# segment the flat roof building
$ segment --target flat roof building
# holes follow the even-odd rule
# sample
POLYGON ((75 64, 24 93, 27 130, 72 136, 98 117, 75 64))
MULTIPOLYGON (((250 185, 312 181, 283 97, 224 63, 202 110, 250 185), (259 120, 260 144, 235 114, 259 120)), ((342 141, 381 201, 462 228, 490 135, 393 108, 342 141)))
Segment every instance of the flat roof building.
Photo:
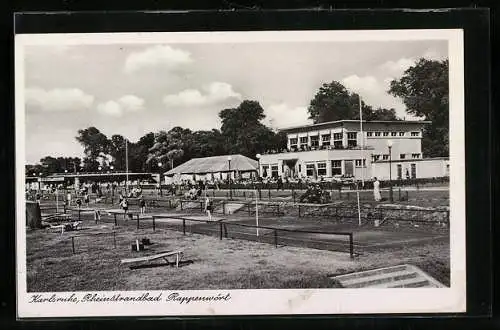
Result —
POLYGON ((287 134, 287 144, 282 150, 261 155, 259 167, 260 174, 264 177, 302 178, 307 177, 316 179, 322 177, 326 179, 341 176, 369 180, 376 176, 380 179, 396 179, 447 176, 449 170, 447 158, 432 159, 428 158, 423 158, 421 144, 424 126, 430 121, 370 121, 348 120, 339 120, 330 122, 286 128, 281 130, 287 134))

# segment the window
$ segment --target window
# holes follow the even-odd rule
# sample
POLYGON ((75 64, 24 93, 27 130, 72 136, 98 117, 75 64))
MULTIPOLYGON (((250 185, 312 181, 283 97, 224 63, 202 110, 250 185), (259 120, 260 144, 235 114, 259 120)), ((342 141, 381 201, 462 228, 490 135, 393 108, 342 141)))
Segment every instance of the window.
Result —
POLYGON ((420 136, 420 132, 411 132, 411 136, 413 137, 417 137, 420 136))
POLYGON ((342 170, 341 165, 342 167, 342 161, 340 160, 332 160, 331 162, 332 172, 332 176, 336 175, 340 175, 342 174, 342 170))
POLYGON ((319 163, 317 164, 318 170, 318 175, 321 176, 326 176, 327 174, 326 167, 326 163, 319 163))
POLYGON ((445 175, 448 176, 449 176, 450 166, 449 164, 446 164, 446 170, 445 175))
POLYGON ((373 161, 377 161, 380 160, 380 155, 373 155, 372 158, 373 156, 373 161))
POLYGON ((306 164, 306 176, 313 176, 314 174, 315 169, 315 165, 313 164, 306 164))
POLYGON ((278 176, 278 167, 277 165, 273 165, 272 167, 271 165, 271 176, 275 178, 279 177, 278 176))
POLYGON ((371 132, 367 132, 367 137, 371 137, 373 133, 371 132))
POLYGON ((382 159, 384 160, 388 160, 389 159, 389 155, 388 154, 384 154, 382 159))
POLYGON ((400 180, 402 179, 402 166, 403 165, 399 164, 397 166, 397 179, 400 180))
POLYGON ((412 153, 412 158, 415 159, 420 158, 420 153, 412 153))
POLYGON ((322 136, 322 145, 327 146, 331 145, 330 144, 331 134, 325 134, 323 135, 322 136))
POLYGON ((334 142, 334 147, 337 148, 341 148, 343 147, 342 134, 343 133, 335 133, 333 134, 334 142))
POLYGON ((405 159, 406 154, 400 154, 400 159, 405 159))
POLYGON ((397 132, 391 132, 391 136, 397 136, 397 132))
POLYGON ((298 172, 301 173, 302 172, 302 168, 300 163, 298 166, 298 172))
POLYGON ((383 132, 383 136, 389 136, 389 132, 383 132))
POLYGON ((311 143, 311 147, 318 147, 319 145, 319 137, 317 136, 312 136, 310 137, 311 143))
POLYGON ((269 167, 267 166, 262 166, 262 176, 264 177, 268 177, 269 175, 269 167))
POLYGON ((357 143, 357 132, 348 132, 347 135, 348 140, 347 143, 348 147, 356 147, 357 143))
POLYGON ((366 160, 364 159, 356 159, 355 162, 355 166, 358 167, 366 167, 366 160))
POLYGON ((381 137, 381 132, 375 132, 375 136, 379 137, 380 135, 381 137))
POLYGON ((303 147, 307 147, 308 143, 308 138, 306 137, 300 137, 300 147, 305 148, 303 147))
POLYGON ((411 178, 414 179, 416 178, 416 164, 412 163, 414 164, 411 164, 411 178))
POLYGON ((399 132, 399 136, 404 136, 405 134, 405 132, 399 132))
POLYGON ((298 139, 296 138, 290 138, 290 147, 292 148, 297 146, 298 139))

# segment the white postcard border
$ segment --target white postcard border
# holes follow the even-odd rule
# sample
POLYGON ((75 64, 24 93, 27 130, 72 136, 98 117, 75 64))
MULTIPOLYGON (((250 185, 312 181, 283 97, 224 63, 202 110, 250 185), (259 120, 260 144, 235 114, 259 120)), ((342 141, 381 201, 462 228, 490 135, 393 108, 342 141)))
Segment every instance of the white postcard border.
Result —
MULTIPOLYGON (((226 32, 124 33, 92 34, 43 34, 15 35, 16 109, 16 196, 17 298, 18 318, 48 317, 122 316, 250 315, 305 314, 401 313, 424 313, 465 312, 466 306, 465 220, 464 79, 463 30, 454 29, 444 30, 388 30, 366 31, 300 31, 226 32), (162 302, 141 302, 29 303, 35 293, 28 293, 26 282, 26 243, 24 189, 25 167, 24 47, 28 45, 66 45, 128 43, 140 44, 155 43, 234 42, 352 42, 363 41, 414 40, 448 40, 449 50, 450 106, 450 251, 451 269, 450 288, 438 289, 351 289, 223 290, 94 292, 109 297, 115 294, 128 295, 140 295, 146 292, 151 296, 162 294, 162 302), (199 296, 224 296, 229 293, 230 298, 212 302, 180 302, 167 299, 174 292, 180 297, 199 296)), ((61 297, 82 296, 90 292, 67 292, 56 294, 61 297)), ((42 293, 46 298, 54 293, 42 293)))

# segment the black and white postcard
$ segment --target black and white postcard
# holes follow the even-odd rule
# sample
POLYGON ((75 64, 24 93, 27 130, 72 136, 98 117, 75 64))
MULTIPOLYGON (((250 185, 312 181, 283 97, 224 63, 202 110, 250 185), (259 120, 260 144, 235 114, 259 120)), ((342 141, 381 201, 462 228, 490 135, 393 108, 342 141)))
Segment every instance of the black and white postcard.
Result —
POLYGON ((17 212, 16 227, 18 317, 252 315, 464 312, 466 308, 464 108, 464 68, 463 31, 459 29, 438 30, 388 30, 41 34, 22 34, 15 36, 17 212))

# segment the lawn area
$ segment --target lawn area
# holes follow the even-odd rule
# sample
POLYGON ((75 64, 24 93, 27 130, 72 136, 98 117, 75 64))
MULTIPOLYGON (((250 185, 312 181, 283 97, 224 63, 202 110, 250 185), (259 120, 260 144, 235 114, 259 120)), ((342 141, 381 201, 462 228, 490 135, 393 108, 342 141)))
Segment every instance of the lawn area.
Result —
POLYGON ((369 252, 351 260, 347 253, 286 246, 275 247, 268 244, 243 240, 227 239, 220 240, 216 237, 194 234, 183 236, 180 232, 161 229, 154 232, 149 229, 136 230, 130 227, 114 227, 110 223, 95 225, 85 222, 87 229, 76 232, 57 233, 46 230, 27 231, 27 286, 29 292, 107 290, 177 290, 200 289, 255 289, 278 288, 334 288, 337 284, 329 276, 362 270, 408 263, 418 266, 444 284, 449 286, 449 244, 445 242, 435 242, 409 248, 399 247, 376 252, 369 252), (179 268, 163 265, 155 267, 132 269, 120 265, 120 260, 175 249, 184 249, 187 262, 179 268), (148 252, 131 252, 131 243, 137 238, 148 237, 154 244, 148 247, 148 252), (71 238, 74 234, 75 255, 72 251, 71 238), (116 231, 116 249, 113 240, 112 230, 116 231))

